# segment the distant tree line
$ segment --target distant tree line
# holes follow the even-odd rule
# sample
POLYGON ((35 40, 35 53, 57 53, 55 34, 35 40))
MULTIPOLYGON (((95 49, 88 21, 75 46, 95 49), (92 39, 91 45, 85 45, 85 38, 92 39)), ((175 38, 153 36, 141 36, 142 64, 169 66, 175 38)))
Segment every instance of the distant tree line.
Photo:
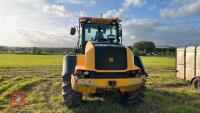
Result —
POLYGON ((10 53, 25 54, 65 54, 73 52, 75 50, 72 48, 55 48, 39 47, 14 47, 0 46, 0 53, 10 53))
MULTIPOLYGON (((27 54, 64 54, 71 53, 75 50, 72 48, 53 48, 37 47, 14 47, 0 46, 0 53, 10 53, 27 54)), ((132 49, 134 54, 145 55, 175 55, 176 48, 172 47, 163 48, 159 48, 155 46, 154 42, 148 41, 140 41, 135 43, 131 46, 128 47, 131 49, 132 49)))
POLYGON ((134 54, 143 55, 161 55, 159 56, 165 55, 165 56, 167 55, 172 56, 170 55, 175 55, 176 49, 175 47, 163 48, 156 48, 155 44, 153 43, 155 42, 149 41, 141 41, 134 43, 132 47, 132 48, 134 54))
POLYGON ((43 48, 33 47, 32 49, 32 53, 35 54, 65 54, 73 52, 73 48, 43 48))

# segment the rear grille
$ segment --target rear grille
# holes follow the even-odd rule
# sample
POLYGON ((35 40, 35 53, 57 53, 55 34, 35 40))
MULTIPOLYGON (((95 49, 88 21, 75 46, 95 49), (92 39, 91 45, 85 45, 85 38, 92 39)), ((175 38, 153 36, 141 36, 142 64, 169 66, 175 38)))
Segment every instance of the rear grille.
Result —
POLYGON ((106 46, 98 45, 100 46, 95 46, 95 68, 98 70, 123 70, 127 69, 127 55, 126 48, 122 46, 117 45, 116 47, 116 45, 112 46, 106 46))

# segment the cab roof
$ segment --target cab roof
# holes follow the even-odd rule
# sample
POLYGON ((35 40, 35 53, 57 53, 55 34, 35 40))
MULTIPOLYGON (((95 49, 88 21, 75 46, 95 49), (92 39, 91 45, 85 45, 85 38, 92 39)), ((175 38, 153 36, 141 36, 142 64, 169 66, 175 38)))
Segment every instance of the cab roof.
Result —
POLYGON ((85 17, 81 17, 80 19, 79 17, 79 22, 82 23, 86 22, 89 23, 98 23, 107 24, 111 24, 116 23, 114 24, 118 23, 118 25, 121 21, 118 17, 114 18, 99 18, 85 17))

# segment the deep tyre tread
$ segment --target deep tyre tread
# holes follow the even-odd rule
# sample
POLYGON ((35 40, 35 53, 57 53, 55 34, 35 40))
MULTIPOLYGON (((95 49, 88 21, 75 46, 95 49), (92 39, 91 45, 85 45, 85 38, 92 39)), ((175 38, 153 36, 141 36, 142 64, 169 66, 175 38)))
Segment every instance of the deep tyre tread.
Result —
POLYGON ((146 88, 144 87, 141 88, 135 91, 130 92, 126 92, 126 93, 120 95, 120 99, 122 103, 127 105, 139 103, 138 102, 144 101, 144 99, 146 88))
POLYGON ((71 83, 67 82, 69 83, 63 82, 63 91, 62 89, 63 102, 64 104, 70 107, 75 107, 81 104, 82 102, 82 94, 77 92, 73 91, 71 87, 71 83))
POLYGON ((195 78, 192 83, 193 87, 196 89, 200 90, 200 78, 198 77, 199 78, 195 78))
POLYGON ((70 54, 65 56, 63 62, 63 66, 62 79, 63 81, 62 88, 63 104, 68 106, 71 107, 75 107, 81 104, 82 102, 82 94, 74 91, 71 86, 71 76, 74 72, 75 67, 76 63, 76 56, 74 55, 70 55, 70 54))

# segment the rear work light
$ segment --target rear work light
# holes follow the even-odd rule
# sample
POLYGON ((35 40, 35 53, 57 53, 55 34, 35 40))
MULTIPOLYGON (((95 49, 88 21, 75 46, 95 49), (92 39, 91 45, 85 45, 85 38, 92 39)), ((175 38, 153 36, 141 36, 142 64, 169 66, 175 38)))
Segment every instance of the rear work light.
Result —
POLYGON ((84 75, 88 75, 89 73, 90 72, 86 71, 85 70, 84 75))

